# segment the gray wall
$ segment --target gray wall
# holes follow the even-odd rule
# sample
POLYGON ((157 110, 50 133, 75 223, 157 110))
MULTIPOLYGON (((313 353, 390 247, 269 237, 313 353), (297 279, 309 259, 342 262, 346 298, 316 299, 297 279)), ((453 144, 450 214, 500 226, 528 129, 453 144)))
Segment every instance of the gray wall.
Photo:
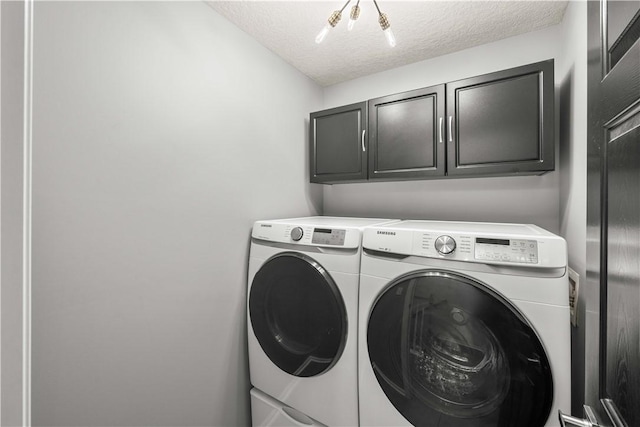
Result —
POLYGON ((585 393, 585 325, 586 253, 586 221, 587 125, 587 7, 586 2, 569 2, 562 25, 562 56, 559 62, 560 82, 560 190, 560 234, 567 240, 568 246, 569 264, 579 275, 582 290, 578 303, 578 328, 572 328, 572 413, 581 416, 585 393))
MULTIPOLYGON (((555 171, 542 176, 524 177, 460 179, 399 182, 343 184, 324 187, 324 213, 330 215, 349 215, 450 220, 459 220, 534 223, 555 232, 559 232, 559 173, 555 171)), ((325 88, 325 108, 369 99, 374 97, 437 84, 534 62, 559 57, 560 53, 560 27, 556 25, 542 30, 480 46, 325 88)))
POLYGON ((33 272, 33 425, 62 426, 226 426, 250 424, 245 325, 246 271, 250 227, 256 219, 313 214, 321 210, 322 190, 309 185, 306 157, 308 112, 321 107, 322 90, 312 82, 217 14, 203 2, 37 2, 35 10, 33 272))
POLYGON ((1 275, 0 304, 1 323, 0 339, 1 358, 0 411, 0 426, 14 426, 22 424, 23 322, 23 285, 22 281, 23 267, 22 261, 23 237, 23 124, 24 56, 24 5, 20 2, 2 2, 0 4, 0 51, 2 67, 0 73, 0 123, 1 135, 0 160, 1 205, 0 220, 0 269, 1 275))

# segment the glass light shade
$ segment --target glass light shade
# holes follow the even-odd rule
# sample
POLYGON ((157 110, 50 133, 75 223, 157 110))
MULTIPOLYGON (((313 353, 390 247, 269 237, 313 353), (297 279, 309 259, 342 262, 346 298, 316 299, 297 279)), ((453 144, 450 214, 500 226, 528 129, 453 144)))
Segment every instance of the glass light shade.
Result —
POLYGON ((315 39, 316 44, 320 44, 325 38, 331 28, 332 28, 330 24, 328 23, 327 23, 318 34, 315 39))
POLYGON ((351 8, 350 14, 350 18, 348 24, 348 31, 351 31, 353 28, 357 19, 359 18, 360 13, 359 0, 358 1, 358 3, 351 8))
POLYGON ((396 45, 396 40, 394 35, 390 27, 389 27, 383 31, 386 37, 386 39, 390 47, 395 47, 396 45))

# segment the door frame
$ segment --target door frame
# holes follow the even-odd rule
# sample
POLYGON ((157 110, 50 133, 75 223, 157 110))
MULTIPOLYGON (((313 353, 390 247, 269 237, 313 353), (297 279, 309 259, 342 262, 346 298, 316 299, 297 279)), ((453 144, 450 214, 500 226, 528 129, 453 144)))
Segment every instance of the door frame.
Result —
POLYGON ((8 60, 9 67, 4 67, 0 72, 6 91, 2 93, 2 107, 0 117, 2 124, 1 158, 5 168, 0 167, 0 179, 2 186, 0 193, 2 208, 0 219, 3 228, 0 256, 1 287, 0 298, 2 305, 0 320, 2 327, 2 383, 0 387, 0 425, 31 426, 31 264, 32 224, 31 220, 32 136, 33 72, 33 38, 34 0, 23 0, 14 2, 0 2, 0 21, 5 23, 1 33, 6 37, 0 41, 4 49, 2 53, 3 60, 8 60))

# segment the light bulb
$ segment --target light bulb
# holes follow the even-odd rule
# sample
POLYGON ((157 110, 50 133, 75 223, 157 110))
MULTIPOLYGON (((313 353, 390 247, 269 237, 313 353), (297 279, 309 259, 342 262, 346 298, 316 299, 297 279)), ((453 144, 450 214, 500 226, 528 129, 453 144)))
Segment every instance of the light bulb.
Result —
POLYGON ((316 44, 320 44, 325 38, 331 28, 332 28, 330 24, 328 23, 327 23, 318 34, 315 39, 316 44))
POLYGON ((386 37, 387 41, 391 48, 396 46, 396 40, 394 35, 390 27, 389 27, 383 31, 386 37))
POLYGON ((341 10, 335 10, 329 18, 325 26, 316 37, 315 41, 319 44, 324 40, 327 34, 331 28, 335 27, 341 18, 341 10))
POLYGON ((358 19, 360 12, 360 8, 358 4, 357 4, 352 7, 350 14, 350 18, 348 24, 348 31, 351 31, 353 28, 357 19, 358 19))

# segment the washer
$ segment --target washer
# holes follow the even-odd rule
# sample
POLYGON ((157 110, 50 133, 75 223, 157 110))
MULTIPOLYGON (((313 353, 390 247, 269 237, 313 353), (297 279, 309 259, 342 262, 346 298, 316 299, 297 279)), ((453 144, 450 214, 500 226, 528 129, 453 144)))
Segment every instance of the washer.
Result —
MULTIPOLYGON (((357 363, 357 329, 358 295, 362 232, 364 227, 385 222, 389 220, 327 217, 311 217, 256 222, 253 227, 250 251, 248 281, 248 346, 251 383, 256 389, 316 422, 329 425, 352 426, 358 425, 357 363)), ((253 411, 253 425, 262 425, 267 423, 253 411)), ((289 417, 292 425, 300 425, 294 418, 289 417)))
POLYGON ((558 425, 557 411, 570 412, 570 328, 566 244, 563 239, 535 225, 428 221, 403 221, 391 225, 370 227, 364 231, 359 304, 359 356, 360 423, 364 426, 529 426, 558 425))

